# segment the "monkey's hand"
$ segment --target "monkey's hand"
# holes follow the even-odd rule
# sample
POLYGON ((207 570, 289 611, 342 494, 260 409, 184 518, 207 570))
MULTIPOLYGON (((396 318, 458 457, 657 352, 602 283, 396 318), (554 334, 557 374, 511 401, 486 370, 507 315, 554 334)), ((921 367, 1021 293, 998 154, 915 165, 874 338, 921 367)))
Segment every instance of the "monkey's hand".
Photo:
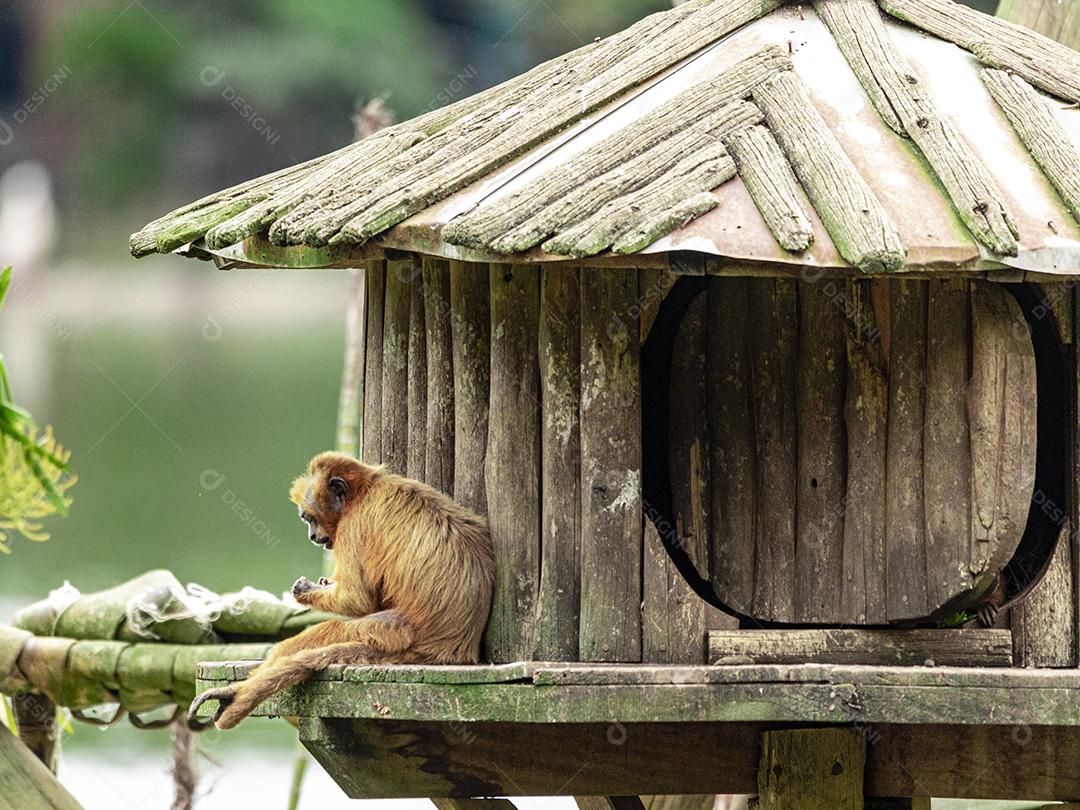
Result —
POLYGON ((312 604, 315 599, 316 595, 329 589, 332 585, 324 578, 320 578, 319 583, 313 583, 305 577, 300 577, 294 584, 292 588, 292 593, 295 599, 301 604, 308 605, 312 604))

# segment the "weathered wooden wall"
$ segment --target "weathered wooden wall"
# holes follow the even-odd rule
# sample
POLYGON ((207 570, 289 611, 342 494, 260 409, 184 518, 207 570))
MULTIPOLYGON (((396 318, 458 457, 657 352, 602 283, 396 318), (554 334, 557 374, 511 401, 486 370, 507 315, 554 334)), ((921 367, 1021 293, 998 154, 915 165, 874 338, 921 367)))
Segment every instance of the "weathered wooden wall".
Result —
MULTIPOLYGON (((364 458, 427 481, 490 518, 501 564, 486 648, 490 659, 703 662, 707 630, 735 627, 735 621, 701 601, 673 564, 664 545, 679 544, 725 603, 746 614, 787 622, 866 624, 926 615, 1003 564, 1026 516, 1034 443, 1033 363, 1015 302, 998 286, 972 282, 833 281, 816 284, 780 279, 710 278, 679 326, 672 363, 670 457, 674 499, 673 525, 654 526, 642 497, 640 346, 676 277, 657 270, 632 271, 558 264, 536 268, 401 258, 368 267, 364 458)), ((1068 623, 1067 633, 1034 607, 1012 611, 1018 661, 1076 665, 1076 540, 1070 535, 1036 601, 1068 623)), ((1072 303, 1055 295, 1051 308, 1060 330, 1072 330, 1072 303)))
POLYGON ((966 281, 865 281, 711 278, 683 319, 672 365, 670 455, 676 524, 683 544, 725 604, 762 620, 803 623, 871 624, 928 617, 955 597, 985 591, 1016 550, 1027 520, 1035 475, 1036 383, 1034 352, 1019 305, 1001 285, 966 281))
POLYGON ((364 443, 365 459, 431 484, 489 518, 498 559, 494 604, 485 640, 486 655, 493 661, 526 660, 638 661, 649 660, 704 662, 708 611, 654 547, 651 552, 658 562, 643 579, 644 535, 641 494, 641 418, 639 360, 643 302, 654 311, 671 282, 652 276, 653 289, 639 289, 639 272, 562 264, 543 267, 398 258, 369 268, 364 443), (642 627, 643 587, 649 591, 650 627, 642 627), (678 628, 675 639, 661 638, 659 629, 678 628))

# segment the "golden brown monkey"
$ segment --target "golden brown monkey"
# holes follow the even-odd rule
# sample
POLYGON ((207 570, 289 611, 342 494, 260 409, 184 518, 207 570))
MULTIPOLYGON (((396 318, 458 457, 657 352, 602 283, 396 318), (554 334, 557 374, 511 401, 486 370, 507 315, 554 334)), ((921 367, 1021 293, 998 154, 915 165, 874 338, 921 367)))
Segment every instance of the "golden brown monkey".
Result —
POLYGON ((323 453, 312 460, 306 473, 293 483, 290 494, 308 528, 310 541, 335 551, 333 578, 313 583, 302 577, 292 586, 296 600, 313 608, 357 618, 324 622, 276 645, 245 682, 207 691, 192 703, 188 716, 193 718, 202 702, 215 699, 220 703, 214 718, 218 729, 232 728, 267 697, 306 679, 310 673, 335 664, 397 663, 478 663, 481 637, 490 611, 494 576, 494 554, 486 521, 425 484, 389 473, 340 453, 323 453))

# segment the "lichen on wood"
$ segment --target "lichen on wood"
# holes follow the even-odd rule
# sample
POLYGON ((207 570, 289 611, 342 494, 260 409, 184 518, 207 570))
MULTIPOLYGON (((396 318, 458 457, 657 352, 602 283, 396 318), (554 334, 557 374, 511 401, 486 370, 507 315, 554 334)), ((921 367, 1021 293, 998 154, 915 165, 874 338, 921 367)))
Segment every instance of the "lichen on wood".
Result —
POLYGON ((641 186, 630 193, 609 201, 585 219, 548 240, 542 245, 545 251, 554 254, 583 257, 596 255, 627 236, 622 253, 646 246, 675 228, 687 219, 710 210, 720 201, 707 191, 720 185, 735 176, 735 165, 720 142, 703 139, 700 149, 692 151, 669 170, 660 175, 656 182, 641 186))
POLYGON ((780 5, 780 0, 734 0, 724 3, 696 2, 646 18, 589 51, 584 58, 568 64, 553 91, 549 75, 539 84, 549 92, 537 93, 538 87, 526 86, 511 98, 501 98, 470 116, 461 128, 450 127, 429 140, 445 142, 431 158, 417 161, 407 152, 398 159, 409 163, 391 182, 379 185, 330 215, 321 215, 314 235, 309 227, 304 241, 356 242, 365 240, 455 192, 578 121, 696 51, 780 5), (580 92, 583 85, 591 87, 588 94, 580 92))
POLYGON ((1042 97, 1020 76, 994 69, 984 69, 981 73, 982 80, 1047 178, 1058 192, 1076 220, 1080 223, 1080 149, 1057 119, 1046 100, 1042 97))
POLYGON ((784 249, 794 252, 806 251, 814 239, 813 227, 803 207, 796 178, 779 145, 766 127, 752 126, 737 131, 726 137, 724 142, 736 165, 741 177, 770 231, 784 249))
POLYGON ((886 122, 895 121, 900 124, 900 134, 906 134, 918 147, 941 183, 961 219, 977 240, 998 255, 1016 256, 1018 232, 1004 197, 979 159, 943 111, 938 108, 923 81, 905 60, 886 29, 874 0, 817 0, 815 9, 832 33, 849 64, 886 122))
POLYGON ((877 0, 882 8, 891 15, 973 52, 981 59, 996 67, 1009 69, 1048 92, 1070 101, 1080 101, 1080 53, 1032 30, 980 12, 950 0, 877 0))
POLYGON ((842 149, 820 114, 814 107, 808 90, 792 71, 777 75, 757 88, 753 96, 816 209, 842 257, 865 272, 893 271, 902 268, 906 258, 906 251, 895 224, 842 149))
POLYGON ((710 125, 702 120, 748 95, 753 87, 778 71, 791 68, 790 58, 775 46, 765 48, 685 92, 606 139, 539 177, 525 188, 476 212, 464 215, 445 227, 442 235, 449 243, 478 248, 488 247, 505 252, 528 249, 550 235, 558 225, 573 221, 577 214, 575 201, 588 201, 599 187, 611 187, 621 174, 630 174, 638 184, 695 147, 693 143, 664 143, 672 138, 684 138, 710 125), (607 175, 614 175, 592 187, 589 194, 572 192, 607 175))

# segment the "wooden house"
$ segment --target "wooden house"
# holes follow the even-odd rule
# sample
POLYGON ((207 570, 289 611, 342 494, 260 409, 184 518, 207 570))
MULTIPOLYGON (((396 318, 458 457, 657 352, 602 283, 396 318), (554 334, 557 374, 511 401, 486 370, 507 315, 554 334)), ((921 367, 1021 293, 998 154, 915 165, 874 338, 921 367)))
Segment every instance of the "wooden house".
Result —
MULTIPOLYGON (((301 715, 301 737, 350 795, 371 797, 759 792, 764 806, 800 807, 798 796, 816 790, 873 795, 1080 799, 1080 779, 1065 761, 1080 756, 1080 673, 1077 668, 1077 398, 1073 279, 1080 268, 1080 52, 947 0, 693 0, 493 88, 316 159, 213 195, 155 221, 131 238, 135 256, 175 251, 225 267, 364 268, 367 283, 361 457, 432 484, 489 517, 498 553, 497 589, 484 647, 494 668, 337 669, 270 702, 264 713, 301 715)), ((243 677, 244 666, 206 666, 203 685, 243 677)))

